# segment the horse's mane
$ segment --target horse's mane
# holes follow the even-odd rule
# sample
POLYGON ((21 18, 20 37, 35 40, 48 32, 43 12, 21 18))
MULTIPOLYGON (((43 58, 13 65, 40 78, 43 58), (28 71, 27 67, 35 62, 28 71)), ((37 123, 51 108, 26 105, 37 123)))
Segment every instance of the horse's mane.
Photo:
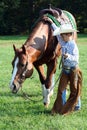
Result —
POLYGON ((48 24, 48 26, 51 24, 46 21, 45 20, 42 16, 39 20, 36 20, 38 21, 34 24, 36 25, 34 26, 30 35, 31 38, 33 34, 34 36, 34 34, 37 30, 39 26, 43 23, 44 24, 48 24))

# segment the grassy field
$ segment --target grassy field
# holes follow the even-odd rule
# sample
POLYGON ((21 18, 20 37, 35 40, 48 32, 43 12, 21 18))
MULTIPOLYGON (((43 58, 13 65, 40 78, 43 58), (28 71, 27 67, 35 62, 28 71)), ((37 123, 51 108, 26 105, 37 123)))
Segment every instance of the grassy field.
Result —
MULTIPOLYGON (((44 106, 42 102, 42 96, 41 87, 38 76, 38 75, 35 69, 31 79, 26 80, 23 85, 23 91, 28 94, 29 94, 29 98, 28 99, 24 97, 22 91, 20 90, 16 95, 12 94, 9 88, 9 84, 11 77, 11 73, 12 69, 11 62, 14 56, 14 53, 12 45, 14 44, 18 47, 20 47, 25 41, 27 37, 28 36, 0 36, 0 130, 87 130, 87 58, 87 35, 79 35, 78 38, 78 45, 80 53, 80 68, 82 69, 83 75, 83 84, 81 102, 82 100, 82 107, 81 111, 77 112, 73 112, 73 113, 67 116, 62 116, 58 115, 52 116, 50 113, 50 111, 52 107, 56 97, 57 90, 57 86, 55 87, 54 92, 54 96, 51 97, 51 103, 48 109, 44 108, 44 106)), ((58 68, 56 74, 55 78, 57 78, 59 73, 59 72, 58 68)))

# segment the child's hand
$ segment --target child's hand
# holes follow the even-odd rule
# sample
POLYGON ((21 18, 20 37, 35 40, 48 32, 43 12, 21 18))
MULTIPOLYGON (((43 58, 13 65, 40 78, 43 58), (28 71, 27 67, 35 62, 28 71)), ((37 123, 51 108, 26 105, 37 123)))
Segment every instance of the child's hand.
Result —
POLYGON ((68 54, 63 54, 63 57, 66 59, 68 56, 68 54))

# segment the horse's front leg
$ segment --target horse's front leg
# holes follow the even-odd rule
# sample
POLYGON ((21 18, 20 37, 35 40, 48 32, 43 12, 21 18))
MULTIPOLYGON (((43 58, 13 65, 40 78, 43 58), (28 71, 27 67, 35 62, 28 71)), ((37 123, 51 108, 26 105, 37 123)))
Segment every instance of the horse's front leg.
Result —
POLYGON ((38 72, 40 81, 41 82, 42 90, 42 94, 44 99, 44 91, 45 87, 43 86, 45 86, 45 82, 46 78, 44 71, 44 67, 45 66, 41 65, 34 64, 35 67, 38 72))
POLYGON ((55 58, 54 60, 50 61, 47 65, 47 76, 45 76, 44 70, 44 66, 40 65, 37 65, 35 62, 34 65, 35 67, 38 72, 40 80, 42 87, 43 102, 46 107, 50 104, 50 97, 53 93, 54 81, 54 72, 55 74, 57 63, 55 58))
POLYGON ((50 103, 50 97, 53 93, 54 83, 54 76, 56 69, 57 64, 56 60, 52 60, 51 63, 50 61, 48 65, 47 63, 47 76, 45 82, 44 86, 43 84, 44 94, 44 104, 47 108, 50 103))
POLYGON ((49 76, 49 80, 48 78, 46 79, 45 84, 42 85, 43 95, 43 102, 46 107, 48 107, 48 106, 50 103, 50 98, 53 94, 54 82, 54 73, 50 75, 49 76), (45 88, 48 86, 49 86, 49 88, 45 88), (49 84, 50 82, 50 86, 49 84))

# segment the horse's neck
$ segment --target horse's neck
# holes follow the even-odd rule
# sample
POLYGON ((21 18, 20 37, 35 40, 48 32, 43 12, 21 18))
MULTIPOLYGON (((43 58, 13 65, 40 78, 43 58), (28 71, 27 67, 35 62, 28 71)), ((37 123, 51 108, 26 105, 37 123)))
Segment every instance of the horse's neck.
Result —
POLYGON ((34 59, 31 60, 35 60, 34 61, 40 57, 40 56, 46 48, 48 39, 49 28, 47 24, 41 23, 40 24, 36 26, 30 35, 30 36, 26 42, 25 41, 25 45, 29 55, 34 59))
POLYGON ((30 46, 28 45, 35 44, 38 42, 42 42, 40 43, 44 42, 43 39, 44 36, 47 42, 48 36, 48 32, 49 30, 48 25, 41 22, 36 26, 35 27, 31 33, 29 37, 25 43, 25 45, 30 46), (39 37, 39 41, 35 39, 38 39, 39 37))

